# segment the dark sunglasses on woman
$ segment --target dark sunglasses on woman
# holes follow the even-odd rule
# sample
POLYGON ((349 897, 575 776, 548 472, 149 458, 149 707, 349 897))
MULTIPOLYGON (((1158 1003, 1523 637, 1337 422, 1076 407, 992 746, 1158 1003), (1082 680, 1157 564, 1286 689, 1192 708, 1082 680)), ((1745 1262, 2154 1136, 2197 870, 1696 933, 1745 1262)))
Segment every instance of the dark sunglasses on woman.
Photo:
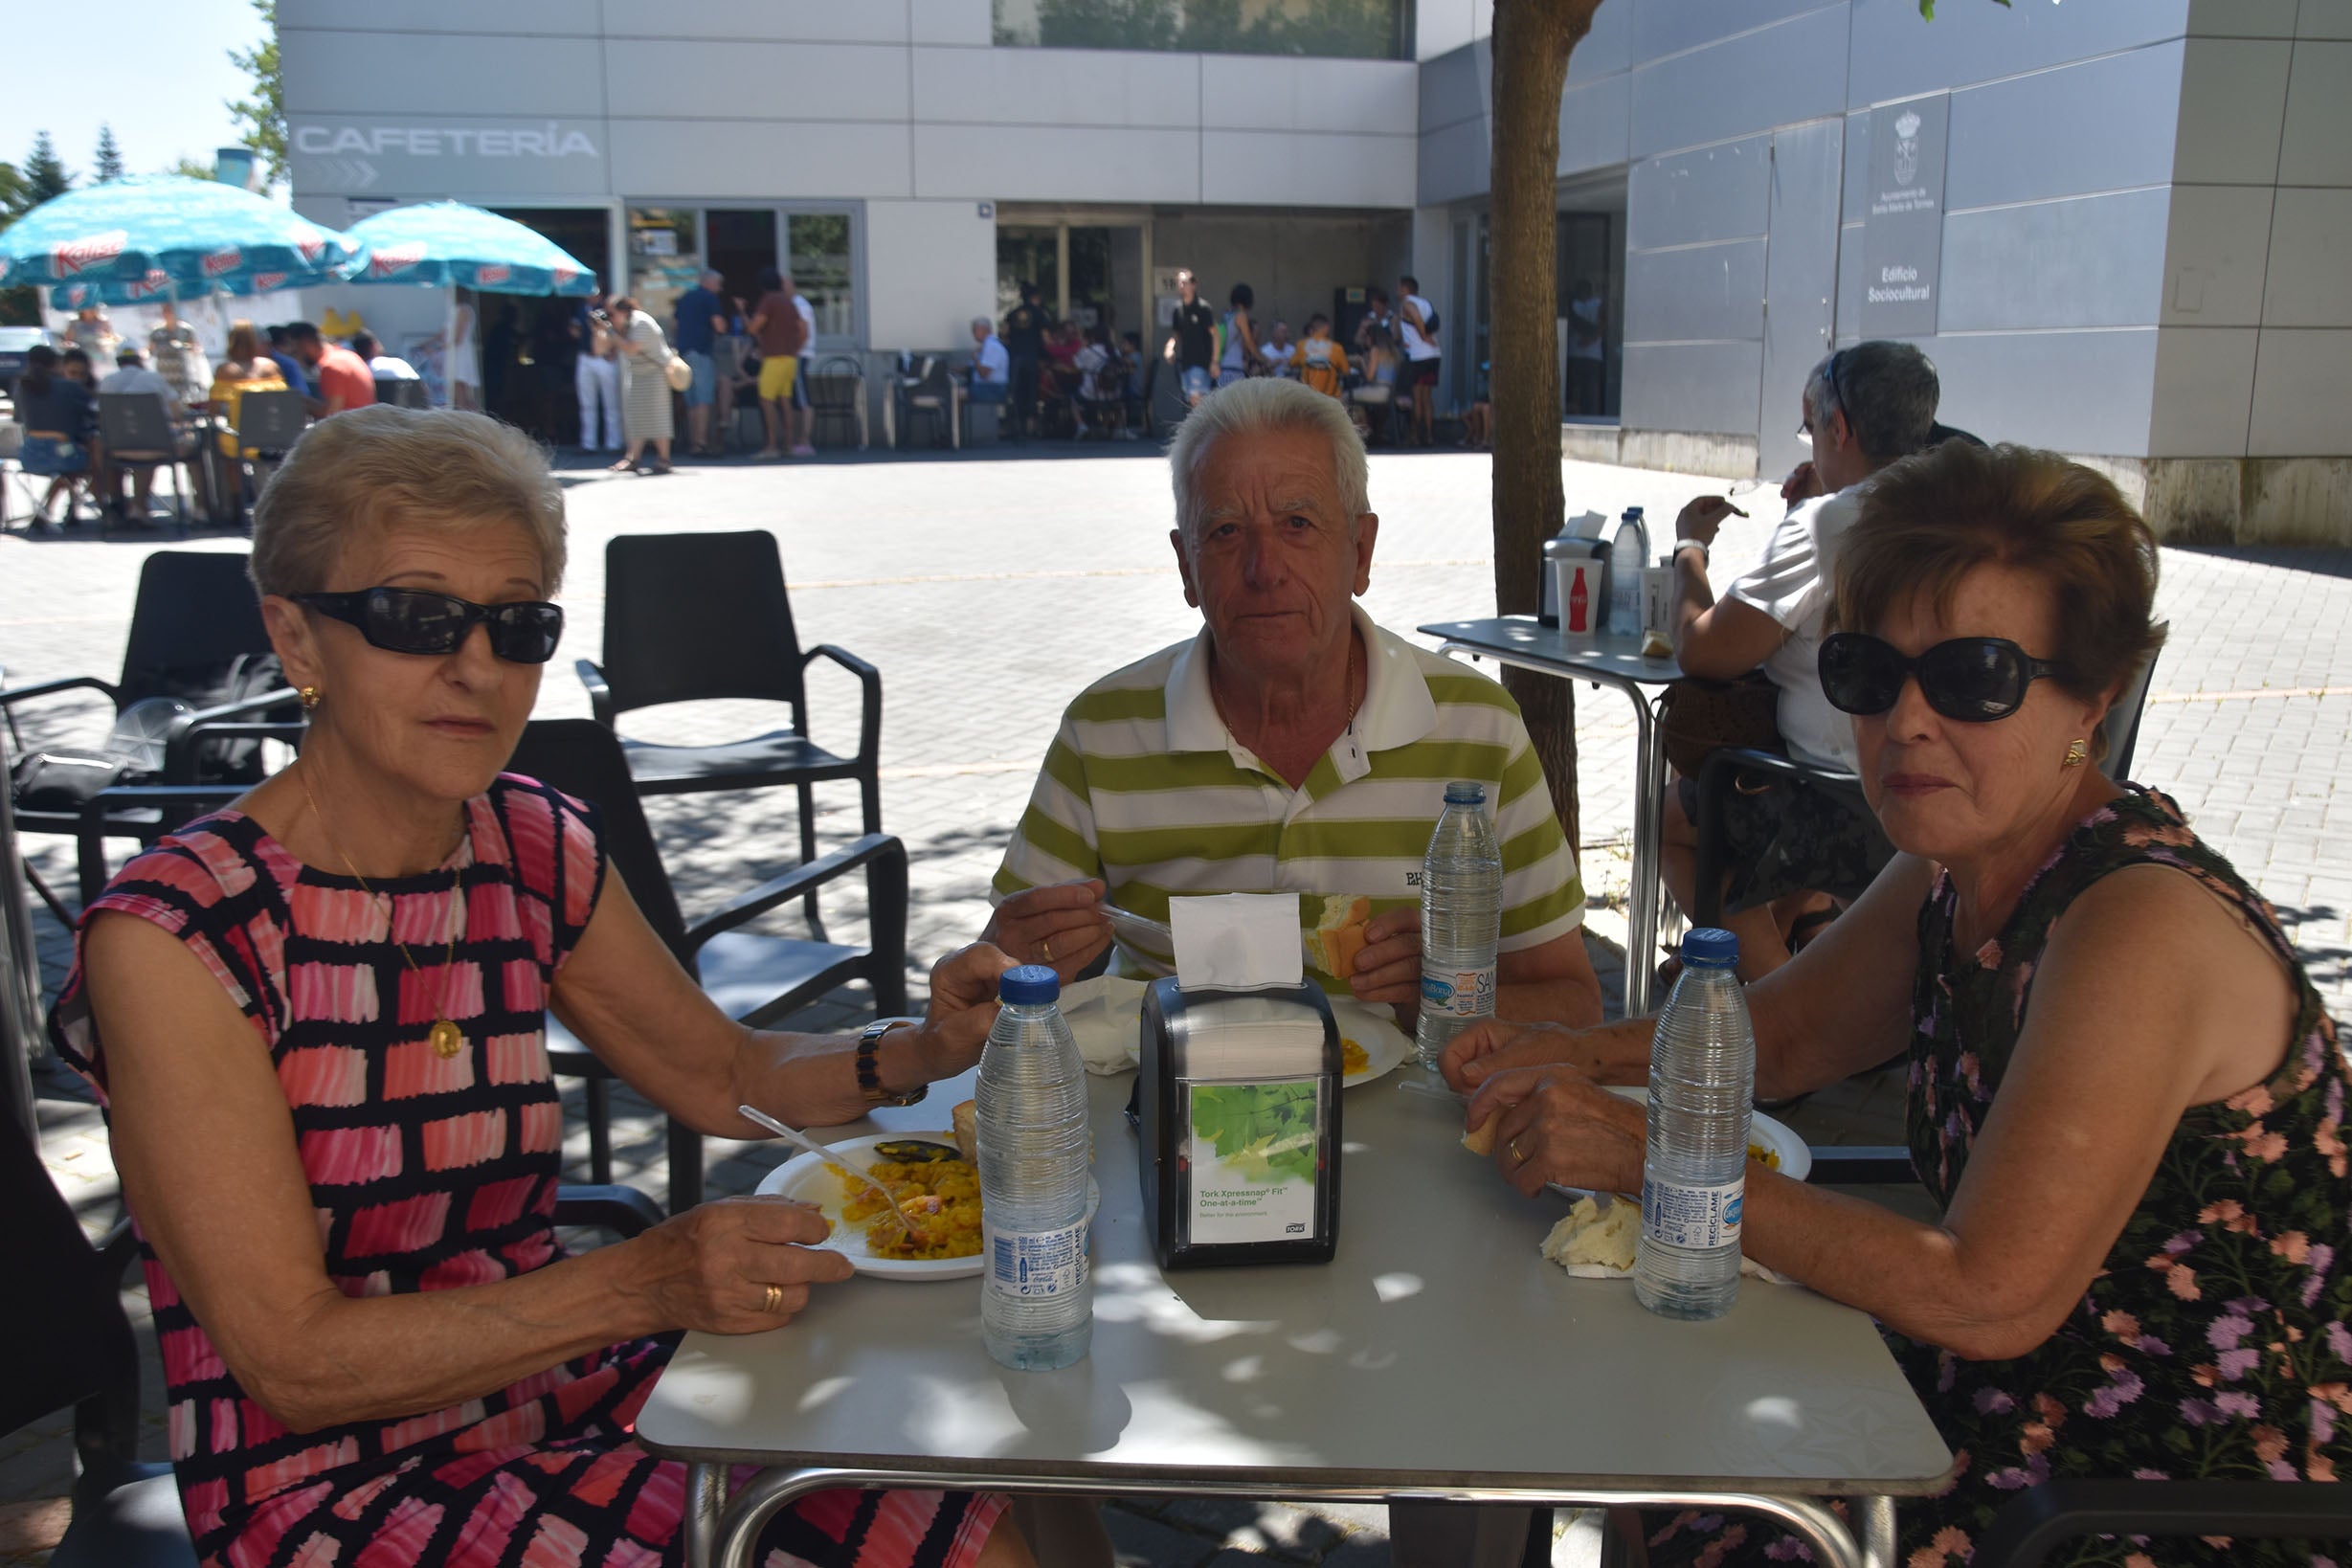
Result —
POLYGON ((293 601, 359 629, 371 647, 411 655, 448 655, 460 647, 478 623, 486 627, 492 652, 502 660, 518 663, 542 664, 553 656, 563 631, 564 612, 554 603, 533 601, 482 605, 451 595, 420 590, 380 587, 347 593, 310 593, 292 595, 293 601))
POLYGON ((1943 641, 1910 659, 1881 638, 1845 631, 1824 639, 1817 660, 1824 693, 1832 706, 1852 715, 1876 716, 1893 707, 1907 681, 1915 676, 1928 706, 1945 718, 1969 724, 2007 718, 2021 706, 2033 681, 2057 674, 2058 664, 2029 656, 2015 642, 1998 638, 1967 638, 1943 641))

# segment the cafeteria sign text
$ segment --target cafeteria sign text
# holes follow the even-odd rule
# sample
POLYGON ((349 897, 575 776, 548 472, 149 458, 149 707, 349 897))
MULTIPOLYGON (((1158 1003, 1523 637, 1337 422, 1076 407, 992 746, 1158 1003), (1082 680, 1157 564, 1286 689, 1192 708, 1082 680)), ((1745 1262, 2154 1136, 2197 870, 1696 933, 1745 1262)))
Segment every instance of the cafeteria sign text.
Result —
POLYGON ((292 137, 295 151, 316 156, 405 154, 423 157, 453 156, 565 158, 574 156, 598 157, 598 148, 584 132, 549 122, 544 128, 388 125, 329 127, 313 123, 295 126, 292 137))

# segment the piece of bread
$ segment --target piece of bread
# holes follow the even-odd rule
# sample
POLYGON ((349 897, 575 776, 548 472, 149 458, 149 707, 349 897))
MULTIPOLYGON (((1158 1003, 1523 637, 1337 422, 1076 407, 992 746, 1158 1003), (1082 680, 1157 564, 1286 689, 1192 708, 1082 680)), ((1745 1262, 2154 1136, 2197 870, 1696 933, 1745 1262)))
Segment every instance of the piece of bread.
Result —
POLYGON ((1490 1118, 1480 1128, 1465 1132, 1461 1140, 1463 1147, 1479 1157, 1492 1157, 1500 1118, 1499 1114, 1490 1118))
POLYGON ((1629 1272, 1635 1264, 1641 1226, 1640 1205, 1620 1196, 1604 1209, 1592 1195, 1577 1199, 1568 1216, 1557 1222, 1540 1246, 1543 1257, 1564 1266, 1582 1265, 1597 1266, 1617 1272, 1629 1272))
POLYGON ((1343 981, 1354 976, 1357 957, 1368 944, 1366 929, 1371 917, 1370 899, 1360 895, 1334 894, 1326 896, 1322 913, 1312 936, 1317 966, 1343 981))
POLYGON ((976 1101, 968 1100, 955 1106, 952 1112, 952 1135, 963 1160, 976 1164, 976 1101))

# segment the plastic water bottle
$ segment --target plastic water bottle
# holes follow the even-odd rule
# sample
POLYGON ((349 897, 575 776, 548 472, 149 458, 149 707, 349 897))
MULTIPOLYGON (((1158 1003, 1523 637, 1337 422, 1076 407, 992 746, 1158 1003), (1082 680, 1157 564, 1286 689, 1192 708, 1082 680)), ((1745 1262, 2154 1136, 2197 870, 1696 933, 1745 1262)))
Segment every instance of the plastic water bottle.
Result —
POLYGON ((1422 889, 1422 981, 1416 1042, 1417 1059, 1424 1068, 1434 1068, 1448 1041, 1471 1024, 1493 1016, 1503 876, 1502 857, 1492 826, 1484 809, 1485 786, 1472 780, 1448 783, 1445 806, 1425 855, 1422 889))
POLYGON ((1001 975, 998 992, 1003 1004, 983 1051, 975 1094, 978 1169, 982 1197, 983 1260, 982 1320, 987 1351, 997 1363, 1018 1370, 1050 1370, 1070 1365, 1087 1355, 1093 1322, 1086 1256, 1088 1165, 1087 1094, 1082 1060, 1071 1030, 1058 1010, 1059 976, 1049 966, 1020 966, 1001 975))
POLYGON ((1704 927, 1688 932, 1681 951, 1685 967, 1656 1022, 1650 1070, 1641 1231, 1633 1277, 1637 1298, 1650 1310, 1671 1318, 1707 1319, 1724 1315, 1736 1301, 1739 1279, 1741 1219, 1755 1073, 1755 1035, 1736 974, 1737 938, 1728 930, 1704 927))

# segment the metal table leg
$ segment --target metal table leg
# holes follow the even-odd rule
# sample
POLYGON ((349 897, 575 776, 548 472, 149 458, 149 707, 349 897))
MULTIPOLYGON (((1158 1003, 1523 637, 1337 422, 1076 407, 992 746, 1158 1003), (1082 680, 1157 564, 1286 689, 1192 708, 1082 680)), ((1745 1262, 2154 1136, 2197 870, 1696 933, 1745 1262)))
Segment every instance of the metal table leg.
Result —
MULTIPOLYGON (((1251 1498, 1297 1498, 1380 1503, 1398 1500, 1752 1512, 1769 1517, 1804 1540, 1826 1568, 1873 1568, 1849 1527, 1829 1507, 1813 1499, 1741 1492, 1508 1488, 1402 1492, 1293 1484, 1277 1481, 1222 1483, 1196 1476, 1183 1478, 1183 1491, 1251 1498)), ((1018 1478, 977 1473, 913 1473, 844 1467, 814 1467, 762 1470, 725 1505, 714 1548, 688 1534, 688 1568, 750 1568, 761 1531, 777 1511, 810 1492, 835 1488, 918 1488, 1025 1493, 1164 1494, 1172 1482, 1166 1477, 1018 1478)), ((1878 1520, 1866 1511, 1865 1529, 1874 1533, 1878 1520)), ((693 1474, 716 1468, 696 1464, 693 1474)))
POLYGON ((688 1465, 684 1518, 682 1523, 687 1562, 695 1568, 706 1568, 712 1561, 727 1493, 728 1467, 718 1464, 695 1463, 688 1465))

